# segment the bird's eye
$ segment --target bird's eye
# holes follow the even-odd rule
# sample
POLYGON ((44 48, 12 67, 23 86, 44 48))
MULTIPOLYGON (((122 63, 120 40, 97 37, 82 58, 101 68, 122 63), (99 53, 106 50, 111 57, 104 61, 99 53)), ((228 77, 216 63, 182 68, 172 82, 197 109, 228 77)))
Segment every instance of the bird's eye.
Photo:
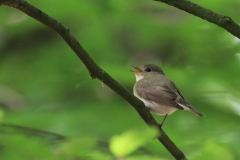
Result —
POLYGON ((146 71, 147 72, 151 72, 152 70, 150 68, 146 68, 145 72, 146 71))

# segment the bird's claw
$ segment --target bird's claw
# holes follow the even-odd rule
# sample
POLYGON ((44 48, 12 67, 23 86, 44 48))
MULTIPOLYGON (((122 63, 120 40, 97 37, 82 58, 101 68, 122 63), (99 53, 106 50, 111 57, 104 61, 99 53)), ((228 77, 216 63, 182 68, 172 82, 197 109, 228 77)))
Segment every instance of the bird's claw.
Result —
POLYGON ((161 129, 162 131, 162 127, 163 123, 159 124, 160 131, 161 129))

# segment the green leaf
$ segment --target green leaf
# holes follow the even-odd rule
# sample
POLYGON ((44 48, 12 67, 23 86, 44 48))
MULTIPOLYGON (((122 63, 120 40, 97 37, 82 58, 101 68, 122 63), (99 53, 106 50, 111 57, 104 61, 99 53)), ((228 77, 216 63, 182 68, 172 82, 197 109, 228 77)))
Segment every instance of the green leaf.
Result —
POLYGON ((91 136, 87 137, 72 138, 68 140, 61 145, 60 150, 61 154, 62 154, 67 157, 83 157, 90 153, 90 151, 95 145, 96 147, 96 139, 93 137, 89 137, 91 136))
POLYGON ((154 128, 149 128, 148 126, 148 128, 141 130, 131 130, 127 131, 120 135, 116 135, 111 138, 110 143, 110 149, 113 154, 117 157, 123 157, 129 154, 134 151, 139 147, 144 145, 148 142, 153 140, 158 134, 158 129, 154 128))

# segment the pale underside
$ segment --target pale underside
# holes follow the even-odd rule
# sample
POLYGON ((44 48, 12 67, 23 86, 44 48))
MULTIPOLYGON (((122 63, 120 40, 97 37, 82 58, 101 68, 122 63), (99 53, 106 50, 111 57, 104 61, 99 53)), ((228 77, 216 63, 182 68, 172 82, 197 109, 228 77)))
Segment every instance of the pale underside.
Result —
POLYGON ((142 101, 143 101, 145 105, 150 111, 151 112, 155 114, 162 115, 171 114, 177 110, 177 108, 173 108, 175 107, 161 105, 154 102, 149 102, 141 98, 134 92, 134 95, 142 101))

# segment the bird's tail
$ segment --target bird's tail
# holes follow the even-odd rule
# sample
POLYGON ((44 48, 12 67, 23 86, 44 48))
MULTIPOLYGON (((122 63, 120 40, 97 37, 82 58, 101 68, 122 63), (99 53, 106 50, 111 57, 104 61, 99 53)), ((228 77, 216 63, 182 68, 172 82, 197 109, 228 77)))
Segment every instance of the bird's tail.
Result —
POLYGON ((188 106, 188 110, 198 116, 202 117, 206 117, 206 116, 196 109, 190 105, 188 106))
POLYGON ((187 103, 184 104, 178 103, 180 106, 184 108, 184 110, 187 110, 193 113, 198 116, 202 117, 206 117, 206 116, 196 109, 189 104, 187 103))

